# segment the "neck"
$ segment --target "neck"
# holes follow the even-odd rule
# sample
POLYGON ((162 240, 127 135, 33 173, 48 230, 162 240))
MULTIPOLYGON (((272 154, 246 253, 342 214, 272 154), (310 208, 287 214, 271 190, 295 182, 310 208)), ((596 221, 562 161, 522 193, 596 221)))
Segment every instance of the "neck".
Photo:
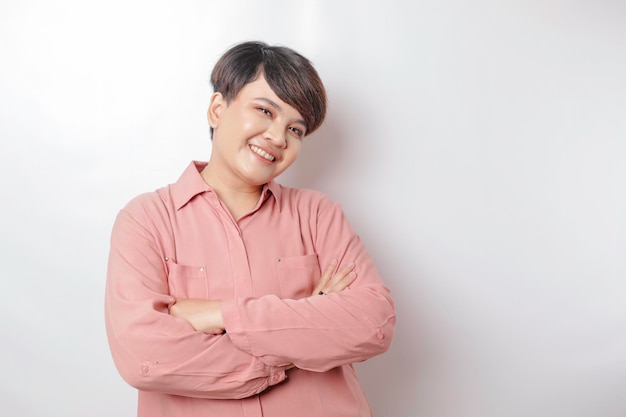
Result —
POLYGON ((226 206, 235 220, 250 212, 256 206, 261 194, 263 186, 252 186, 245 184, 237 183, 220 174, 213 169, 210 162, 202 171, 201 174, 205 182, 210 186, 220 199, 226 206))

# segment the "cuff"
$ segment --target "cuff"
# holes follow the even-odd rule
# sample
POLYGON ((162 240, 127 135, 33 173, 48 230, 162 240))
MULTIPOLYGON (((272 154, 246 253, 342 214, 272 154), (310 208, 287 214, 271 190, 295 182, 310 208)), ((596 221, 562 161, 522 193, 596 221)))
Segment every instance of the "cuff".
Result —
POLYGON ((237 305, 237 300, 223 300, 221 304, 221 311, 225 329, 233 344, 241 350, 249 354, 254 355, 251 348, 250 342, 242 327, 241 319, 237 305))
POLYGON ((285 368, 277 368, 271 372, 269 379, 269 386, 272 386, 278 384, 282 382, 286 379, 286 375, 285 368))

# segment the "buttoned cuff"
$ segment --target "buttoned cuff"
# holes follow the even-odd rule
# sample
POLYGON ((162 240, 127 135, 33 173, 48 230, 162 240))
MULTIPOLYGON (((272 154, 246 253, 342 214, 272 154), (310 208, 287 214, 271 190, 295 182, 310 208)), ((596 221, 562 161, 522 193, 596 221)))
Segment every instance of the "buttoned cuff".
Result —
POLYGON ((221 311, 226 333, 230 338, 232 342, 236 347, 249 354, 254 355, 248 338, 244 332, 236 300, 223 300, 221 304, 221 311))
MULTIPOLYGON (((226 333, 236 347, 254 356, 249 340, 245 333, 241 324, 241 320, 236 300, 226 300, 221 302, 221 311, 226 333)), ((268 378, 269 387, 283 382, 287 377, 286 372, 286 368, 281 366, 270 366, 270 374, 268 378)))
POLYGON ((286 379, 286 375, 285 368, 274 368, 269 378, 269 386, 272 386, 278 384, 282 382, 286 379))

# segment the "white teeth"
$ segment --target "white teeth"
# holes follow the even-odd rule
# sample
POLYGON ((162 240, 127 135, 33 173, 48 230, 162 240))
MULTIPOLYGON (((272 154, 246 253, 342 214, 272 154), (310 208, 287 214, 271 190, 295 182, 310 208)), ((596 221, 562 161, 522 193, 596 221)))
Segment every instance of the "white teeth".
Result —
POLYGON ((266 159, 273 162, 275 159, 273 156, 261 149, 253 145, 250 145, 250 149, 257 154, 266 159))

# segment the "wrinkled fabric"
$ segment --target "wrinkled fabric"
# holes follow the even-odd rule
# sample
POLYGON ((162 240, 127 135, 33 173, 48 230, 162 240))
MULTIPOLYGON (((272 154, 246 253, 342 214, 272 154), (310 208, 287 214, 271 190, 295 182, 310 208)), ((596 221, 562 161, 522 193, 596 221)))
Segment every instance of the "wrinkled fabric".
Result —
POLYGON ((218 416, 223 417, 352 417, 372 416, 352 365, 384 352, 389 348, 394 334, 395 318, 394 303, 358 235, 353 231, 339 205, 318 191, 285 187, 273 181, 263 187, 262 195, 255 209, 236 222, 200 174, 206 163, 193 161, 176 183, 133 199, 118 214, 112 231, 106 288, 105 313, 108 338, 114 361, 123 379, 139 390, 138 417, 218 416), (221 300, 226 334, 216 335, 195 331, 187 321, 168 315, 168 309, 178 297, 221 300), (344 291, 323 296, 311 294, 324 269, 334 258, 341 265, 354 261, 358 278, 344 291))

